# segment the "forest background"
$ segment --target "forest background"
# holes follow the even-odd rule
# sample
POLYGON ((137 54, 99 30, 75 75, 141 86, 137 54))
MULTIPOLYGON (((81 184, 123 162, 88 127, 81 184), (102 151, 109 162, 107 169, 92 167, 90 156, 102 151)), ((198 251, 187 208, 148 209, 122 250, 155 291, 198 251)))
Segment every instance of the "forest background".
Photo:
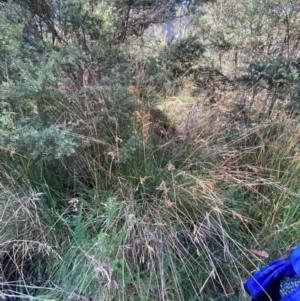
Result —
POLYGON ((300 128, 299 123, 300 101, 300 3, 295 0, 218 0, 212 1, 144 0, 1 0, 0 8, 0 300, 7 300, 231 300, 248 300, 242 284, 254 271, 299 242, 299 225, 300 128))

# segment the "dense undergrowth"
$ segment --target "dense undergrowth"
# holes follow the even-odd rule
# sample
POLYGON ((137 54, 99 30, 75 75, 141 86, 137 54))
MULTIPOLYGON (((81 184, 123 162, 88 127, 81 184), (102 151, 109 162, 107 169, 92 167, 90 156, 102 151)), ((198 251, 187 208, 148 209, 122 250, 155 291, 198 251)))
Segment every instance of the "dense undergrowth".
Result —
MULTIPOLYGON (((88 145, 69 156, 55 160, 37 161, 16 152, 1 151, 1 261, 1 296, 13 300, 11 296, 40 300, 225 300, 247 300, 241 284, 261 263, 267 251, 271 258, 278 256, 290 245, 297 243, 296 236, 299 230, 298 189, 299 168, 298 149, 300 132, 297 119, 283 119, 237 129, 233 126, 223 126, 216 117, 217 111, 209 111, 190 135, 167 140, 158 136, 150 122, 148 113, 135 111, 132 118, 132 135, 125 146, 118 138, 113 144, 103 147, 102 136, 84 137, 90 140, 88 145)), ((118 133, 111 127, 112 137, 118 137, 118 133)))
POLYGON ((0 1, 0 108, 0 300, 85 300, 138 301, 249 300, 242 285, 251 273, 299 242, 299 150, 300 128, 298 112, 299 91, 299 9, 288 2, 285 6, 272 1, 241 1, 238 11, 234 1, 139 1, 86 1, 82 0, 44 1, 0 1), (163 22, 171 22, 177 28, 171 40, 160 37, 163 22))

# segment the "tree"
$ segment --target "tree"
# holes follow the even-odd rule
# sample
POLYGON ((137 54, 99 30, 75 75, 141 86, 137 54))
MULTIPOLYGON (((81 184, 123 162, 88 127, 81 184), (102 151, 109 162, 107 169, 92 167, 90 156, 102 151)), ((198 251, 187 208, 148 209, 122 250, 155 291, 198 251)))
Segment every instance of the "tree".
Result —
POLYGON ((298 69, 297 69, 299 37, 299 5, 297 1, 289 0, 281 2, 271 0, 263 1, 256 0, 252 1, 221 1, 209 6, 208 13, 203 17, 194 16, 193 21, 196 25, 201 24, 200 34, 204 33, 204 37, 210 41, 208 47, 215 64, 226 75, 232 78, 232 82, 239 90, 242 84, 248 91, 253 90, 250 98, 249 107, 253 106, 256 95, 265 93, 266 96, 262 110, 267 111, 271 114, 277 101, 282 100, 298 99, 297 87, 299 82, 298 69))

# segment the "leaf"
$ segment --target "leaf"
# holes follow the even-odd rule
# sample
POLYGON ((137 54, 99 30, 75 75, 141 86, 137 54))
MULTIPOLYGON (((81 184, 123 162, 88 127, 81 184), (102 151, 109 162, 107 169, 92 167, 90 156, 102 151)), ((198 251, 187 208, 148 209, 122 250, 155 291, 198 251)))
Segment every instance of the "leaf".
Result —
POLYGON ((250 252, 254 254, 262 257, 267 258, 269 257, 269 255, 266 251, 253 249, 249 249, 249 253, 250 252))

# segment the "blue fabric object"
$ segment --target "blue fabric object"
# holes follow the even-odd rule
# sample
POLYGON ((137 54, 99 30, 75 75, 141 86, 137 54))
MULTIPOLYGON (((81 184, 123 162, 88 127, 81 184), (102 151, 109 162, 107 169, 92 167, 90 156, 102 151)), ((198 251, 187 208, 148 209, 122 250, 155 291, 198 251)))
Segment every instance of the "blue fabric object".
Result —
POLYGON ((280 297, 279 290, 279 285, 280 279, 286 276, 290 277, 297 275, 300 277, 300 245, 293 250, 290 258, 285 260, 279 259, 272 262, 268 265, 263 268, 246 281, 244 285, 246 290, 252 298, 253 301, 271 300, 274 301, 280 300, 281 301, 300 301, 300 286, 283 298, 280 297))

